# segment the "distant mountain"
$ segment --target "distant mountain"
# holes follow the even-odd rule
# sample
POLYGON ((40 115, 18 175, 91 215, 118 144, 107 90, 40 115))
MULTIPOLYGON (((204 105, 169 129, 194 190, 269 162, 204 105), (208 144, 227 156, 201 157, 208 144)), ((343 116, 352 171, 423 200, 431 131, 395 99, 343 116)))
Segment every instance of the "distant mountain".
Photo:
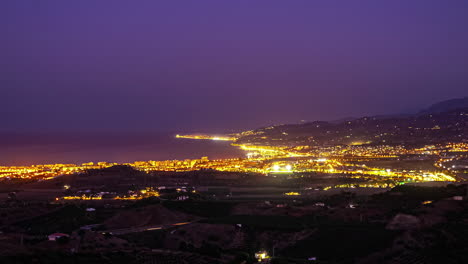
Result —
MULTIPOLYGON (((431 105, 431 106, 418 112, 408 113, 391 114, 371 116, 371 118, 381 119, 400 118, 407 118, 417 115, 439 113, 449 112, 455 110, 464 109, 468 108, 468 96, 463 98, 459 98, 442 101, 431 105)), ((347 120, 341 120, 344 121, 352 121, 353 119, 347 120)), ((334 123, 340 123, 338 122, 331 122, 334 123)), ((359 118, 354 118, 355 120, 359 118)))
POLYGON ((468 97, 439 102, 415 114, 404 114, 384 115, 356 118, 351 117, 332 121, 318 121, 296 124, 274 125, 240 133, 237 143, 245 143, 263 145, 329 145, 352 144, 401 144, 422 145, 434 143, 453 142, 468 142, 468 97))
POLYGON ((422 145, 449 142, 468 142, 468 107, 463 108, 457 107, 456 110, 447 111, 435 113, 429 113, 414 115, 404 115, 380 117, 364 117, 339 123, 319 121, 299 124, 292 124, 272 126, 242 133, 236 143, 247 143, 261 145, 287 145, 291 146, 300 145, 327 145, 354 144, 399 144, 422 145))
POLYGON ((463 97, 465 98, 460 98, 448 100, 433 104, 430 107, 419 112, 419 114, 420 114, 441 113, 459 109, 468 108, 468 97, 463 97))
MULTIPOLYGON (((405 113, 389 114, 371 116, 368 118, 381 119, 406 118, 416 115, 448 112, 454 110, 463 109, 468 108, 468 96, 463 98, 459 98, 448 100, 443 101, 433 104, 429 107, 418 112, 416 111, 409 111, 405 113)), ((348 117, 339 119, 327 121, 333 124, 338 124, 359 119, 358 117, 348 117)))

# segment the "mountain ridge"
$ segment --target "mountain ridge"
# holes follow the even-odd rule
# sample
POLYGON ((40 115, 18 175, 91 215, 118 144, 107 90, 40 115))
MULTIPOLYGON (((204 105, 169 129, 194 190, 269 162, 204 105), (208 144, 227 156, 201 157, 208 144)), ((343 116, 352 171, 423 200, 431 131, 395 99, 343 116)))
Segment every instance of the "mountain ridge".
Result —
POLYGON ((463 108, 463 104, 449 105, 450 101, 434 104, 438 107, 428 109, 435 109, 442 112, 428 110, 424 113, 420 113, 412 115, 378 116, 367 116, 338 123, 323 121, 316 121, 298 124, 286 124, 261 128, 241 133, 237 141, 238 143, 276 145, 329 145, 352 144, 375 144, 379 145, 394 144, 411 144, 415 145, 434 144, 446 142, 468 142, 468 105, 463 108), (445 111, 443 109, 457 109, 445 111))
POLYGON ((468 95, 467 97, 451 99, 438 102, 431 105, 427 108, 420 111, 418 114, 438 113, 447 112, 453 110, 459 109, 468 108, 468 95))

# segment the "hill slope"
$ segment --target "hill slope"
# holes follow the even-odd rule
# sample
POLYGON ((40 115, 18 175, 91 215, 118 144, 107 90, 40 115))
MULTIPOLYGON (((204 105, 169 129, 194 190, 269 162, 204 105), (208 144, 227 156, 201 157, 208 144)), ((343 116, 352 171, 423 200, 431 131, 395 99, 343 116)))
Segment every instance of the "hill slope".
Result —
POLYGON ((371 117, 364 117, 357 119, 336 124, 328 122, 318 121, 302 124, 298 124, 282 125, 263 128, 241 134, 237 143, 280 145, 327 145, 350 144, 360 142, 366 142, 374 144, 431 144, 436 143, 468 141, 468 107, 446 112, 421 114, 407 117, 391 117, 387 118, 371 117))
POLYGON ((468 97, 463 97, 465 98, 460 98, 448 100, 436 103, 432 105, 428 108, 421 111, 420 114, 435 113, 439 113, 446 112, 458 109, 468 108, 468 97))

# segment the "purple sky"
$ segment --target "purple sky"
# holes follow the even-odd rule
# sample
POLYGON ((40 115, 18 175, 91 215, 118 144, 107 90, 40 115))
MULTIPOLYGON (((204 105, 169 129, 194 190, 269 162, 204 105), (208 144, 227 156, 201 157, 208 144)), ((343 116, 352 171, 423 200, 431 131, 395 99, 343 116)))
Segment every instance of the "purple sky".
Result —
POLYGON ((468 1, 460 0, 319 1, 153 1, 94 1, 2 0, 0 4, 0 131, 63 131, 78 130, 101 131, 179 131, 253 128, 270 124, 298 122, 302 120, 327 120, 353 116, 395 113, 414 111, 439 101, 468 95, 468 1))

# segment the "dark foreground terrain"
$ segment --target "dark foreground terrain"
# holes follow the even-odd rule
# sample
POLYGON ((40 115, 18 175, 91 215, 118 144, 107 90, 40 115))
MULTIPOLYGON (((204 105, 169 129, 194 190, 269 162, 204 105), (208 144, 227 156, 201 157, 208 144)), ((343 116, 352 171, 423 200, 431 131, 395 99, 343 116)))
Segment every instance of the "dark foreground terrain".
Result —
MULTIPOLYGON (((51 198, 52 194, 41 195, 50 191, 54 184, 38 185, 33 186, 38 195, 25 190, 2 196, 0 219, 0 263, 223 263, 256 263, 255 254, 263 250, 270 256, 264 263, 468 263, 468 207, 466 185, 451 185, 431 186, 401 185, 394 188, 375 192, 360 188, 330 191, 317 190, 315 195, 303 196, 273 196, 264 190, 258 190, 258 195, 243 199, 220 187, 195 190, 160 189, 160 195, 132 200, 107 199, 105 195, 100 199, 80 199, 68 200, 51 198), (50 235, 59 233, 59 237, 51 240, 50 235)), ((121 184, 110 182, 107 188, 134 189, 142 188, 131 183, 127 187, 122 180, 121 184)), ((133 171, 119 168, 119 174, 128 174, 134 178, 141 177, 133 171)), ((68 195, 72 190, 56 190, 55 196, 68 195)))

